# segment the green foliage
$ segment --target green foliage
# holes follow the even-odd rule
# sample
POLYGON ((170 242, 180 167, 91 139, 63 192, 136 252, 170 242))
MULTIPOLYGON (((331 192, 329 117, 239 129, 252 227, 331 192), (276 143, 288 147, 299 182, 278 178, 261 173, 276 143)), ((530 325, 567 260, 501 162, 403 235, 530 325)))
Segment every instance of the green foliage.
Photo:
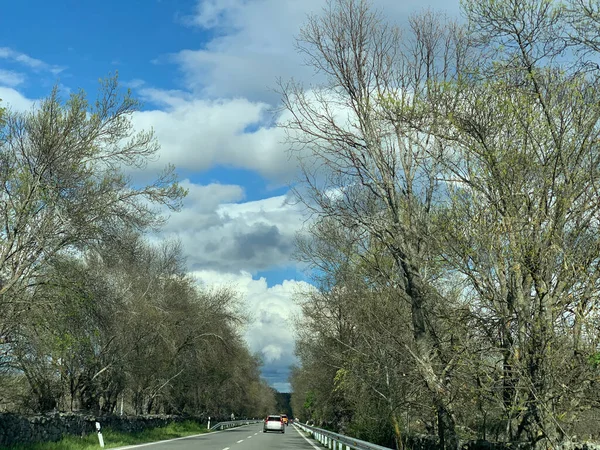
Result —
POLYGON ((260 377, 260 360, 249 352, 240 330, 246 320, 233 289, 200 290, 195 279, 189 276, 181 246, 175 242, 163 242, 155 246, 146 243, 144 233, 159 229, 166 219, 163 212, 178 211, 186 191, 178 183, 174 168, 169 166, 150 184, 134 184, 126 172, 143 168, 155 156, 160 147, 152 131, 134 130, 131 118, 141 105, 128 91, 122 92, 116 76, 101 80, 97 99, 92 102, 82 90, 63 99, 57 87, 35 109, 24 113, 5 111, 0 132, 0 281, 0 369, 15 392, 3 392, 0 399, 9 410, 32 412, 55 410, 80 410, 111 413, 122 403, 127 412, 141 414, 157 412, 247 416, 265 415, 275 407, 275 394, 260 377))
POLYGON ((309 18, 298 46, 327 81, 321 89, 309 92, 295 83, 284 86, 283 101, 292 118, 285 125, 303 171, 304 186, 296 191, 317 218, 299 244, 301 259, 317 269, 316 290, 299 296, 304 315, 299 324, 297 353, 302 366, 293 373, 294 405, 321 424, 377 438, 373 431, 392 427, 398 443, 407 432, 437 432, 445 448, 457 449, 460 437, 526 441, 539 448, 556 447, 579 428, 587 439, 598 435, 598 426, 578 427, 578 419, 590 409, 589 420, 597 415, 600 270, 600 183, 600 69, 598 65, 600 7, 594 2, 575 0, 563 3, 549 0, 463 0, 464 27, 431 12, 412 17, 402 35, 362 1, 337 0, 320 16, 309 18), (310 403, 300 402, 311 392, 310 403))
POLYGON ((590 364, 592 367, 597 368, 600 366, 600 351, 589 356, 588 360, 590 364))
POLYGON ((306 394, 304 402, 303 407, 305 410, 310 411, 315 405, 315 393, 312 391, 308 391, 306 394))
POLYGON ((72 94, 64 101, 57 87, 34 110, 27 112, 6 111, 3 117, 0 145, 0 217, 4 229, 0 236, 0 306, 3 310, 0 327, 5 333, 18 326, 22 309, 9 299, 23 295, 18 304, 31 300, 30 289, 49 281, 43 279, 43 273, 52 259, 63 253, 79 252, 98 244, 102 239, 113 239, 132 230, 141 231, 158 227, 165 220, 159 213, 159 207, 177 211, 186 192, 178 183, 173 167, 168 167, 152 183, 135 187, 124 171, 142 167, 157 154, 159 145, 151 131, 135 131, 130 119, 140 105, 128 92, 121 93, 116 75, 101 81, 97 101, 89 102, 83 90, 72 94))
MULTIPOLYGON (((188 421, 180 423, 173 423, 164 427, 160 427, 146 430, 145 431, 131 434, 113 431, 109 428, 103 430, 103 436, 105 444, 105 448, 114 448, 128 445, 132 445, 153 442, 205 433, 208 431, 204 425, 200 425, 192 421, 188 421)), ((28 445, 19 445, 8 447, 7 450, 94 450, 99 447, 98 438, 96 433, 91 433, 84 437, 74 436, 69 436, 64 438, 58 442, 41 443, 28 445)))
POLYGON ((114 412, 123 398, 127 411, 138 414, 157 412, 203 414, 226 417, 233 412, 238 416, 254 416, 266 414, 274 408, 275 396, 260 377, 259 362, 248 350, 239 332, 244 317, 237 315, 236 296, 233 291, 199 291, 194 280, 186 275, 180 246, 166 243, 159 248, 151 247, 138 237, 128 236, 129 241, 109 244, 100 253, 90 252, 83 258, 64 258, 55 260, 47 277, 56 283, 38 293, 37 304, 22 316, 27 320, 21 327, 13 349, 14 367, 25 374, 31 388, 29 400, 24 406, 34 411, 60 409, 114 412))

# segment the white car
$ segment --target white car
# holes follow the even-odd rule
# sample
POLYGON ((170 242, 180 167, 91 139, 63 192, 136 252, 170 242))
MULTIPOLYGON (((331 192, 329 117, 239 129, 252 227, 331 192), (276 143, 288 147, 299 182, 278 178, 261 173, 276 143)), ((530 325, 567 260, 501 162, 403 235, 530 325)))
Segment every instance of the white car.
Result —
POLYGON ((263 429, 264 434, 268 431, 277 431, 285 434, 285 425, 281 416, 279 415, 268 415, 264 422, 263 429))

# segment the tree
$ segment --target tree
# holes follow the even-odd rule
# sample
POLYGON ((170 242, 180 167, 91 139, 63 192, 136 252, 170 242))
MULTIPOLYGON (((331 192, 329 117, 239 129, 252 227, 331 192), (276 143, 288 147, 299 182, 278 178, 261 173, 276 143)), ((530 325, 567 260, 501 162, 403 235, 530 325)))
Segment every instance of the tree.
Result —
POLYGON ((584 58, 595 48, 589 38, 594 29, 590 20, 594 13, 579 1, 566 6, 547 1, 514 1, 501 3, 483 0, 464 2, 474 41, 489 58, 431 105, 435 120, 441 119, 434 134, 454 149, 454 156, 446 161, 452 207, 442 224, 448 232, 446 255, 453 269, 461 272, 475 297, 472 310, 481 325, 490 331, 487 337, 501 369, 492 376, 502 383, 502 399, 509 439, 526 439, 540 446, 557 445, 570 425, 563 420, 590 398, 587 387, 597 376, 591 372, 588 358, 595 353, 598 337, 590 322, 595 320, 599 246, 597 235, 599 209, 596 200, 598 169, 598 73, 584 58))
POLYGON ((77 250, 93 245, 105 236, 117 236, 128 228, 140 230, 159 225, 162 219, 153 208, 162 204, 176 211, 185 192, 177 183, 173 167, 168 167, 152 184, 136 187, 125 174, 125 169, 142 167, 160 148, 151 131, 133 131, 130 118, 140 105, 129 93, 120 94, 116 77, 101 80, 98 99, 90 105, 83 91, 71 95, 66 102, 62 102, 57 88, 35 109, 29 113, 6 112, 0 133, 0 245, 0 304, 3 312, 0 328, 5 340, 19 316, 28 306, 27 296, 22 292, 44 283, 44 265, 62 252, 77 250))
POLYGON ((412 338, 401 343, 412 356, 437 412, 440 437, 443 447, 456 448, 458 444, 451 393, 447 375, 455 361, 445 350, 433 318, 438 306, 445 303, 444 293, 431 281, 436 277, 435 241, 432 237, 432 217, 444 187, 439 182, 446 149, 429 133, 417 131, 407 119, 418 121, 423 114, 420 105, 438 93, 431 91, 432 81, 449 82, 462 70, 467 49, 462 30, 451 22, 442 22, 432 13, 412 19, 410 36, 402 39, 398 30, 389 26, 361 0, 340 0, 331 2, 321 17, 311 17, 301 32, 298 47, 315 69, 326 77, 326 85, 306 89, 294 82, 282 85, 283 103, 291 118, 285 125, 293 151, 297 151, 303 175, 299 198, 319 217, 333 217, 344 227, 367 235, 392 257, 394 270, 387 282, 395 286, 395 302, 406 302, 410 307, 412 338))
POLYGON ((115 412, 119 400, 123 401, 128 411, 143 414, 156 413, 226 415, 255 416, 272 407, 275 399, 260 377, 260 361, 248 351, 238 330, 244 319, 237 311, 237 295, 231 290, 199 290, 194 279, 188 276, 180 245, 168 241, 152 247, 139 236, 127 235, 121 243, 111 242, 80 257, 55 258, 44 277, 51 282, 38 291, 31 307, 22 317, 11 353, 13 368, 25 374, 30 390, 25 407, 31 411, 46 411, 55 409, 84 410, 100 413, 115 412))
MULTIPOLYGON (((283 100, 291 118, 285 126, 303 169, 303 183, 298 193, 323 227, 299 248, 329 281, 320 294, 319 309, 333 312, 339 305, 338 291, 346 293, 345 312, 368 308, 349 319, 364 351, 359 358, 344 360, 342 352, 327 343, 331 323, 325 317, 309 316, 304 325, 320 331, 315 343, 307 338, 307 371, 313 370, 310 357, 319 359, 320 347, 337 357, 343 380, 354 393, 363 386, 383 386, 385 364, 375 356, 380 352, 395 362, 403 361, 392 345, 407 351, 413 362, 403 367, 422 381, 437 412, 439 438, 446 447, 456 447, 458 423, 462 432, 492 433, 507 440, 526 439, 537 447, 555 446, 576 429, 578 416, 597 405, 598 304, 599 232, 598 188, 599 76, 597 64, 599 9, 593 2, 574 0, 563 4, 544 0, 464 1, 467 28, 461 28, 427 13, 411 20, 410 33, 401 39, 360 1, 333 1, 322 17, 311 17, 298 45, 319 72, 327 77, 327 85, 306 89, 294 83, 283 85, 283 100), (402 312, 386 309, 386 294, 409 306, 412 337, 384 335, 387 316, 406 321, 402 312), (370 379, 352 379, 365 364, 381 364, 370 379), (369 339, 369 329, 381 332, 379 341, 369 339), (345 289, 362 294, 355 300, 345 289)), ((317 410, 326 395, 314 396, 302 371, 294 376, 311 397, 311 410, 317 410)), ((329 389, 340 391, 340 383, 329 389)))

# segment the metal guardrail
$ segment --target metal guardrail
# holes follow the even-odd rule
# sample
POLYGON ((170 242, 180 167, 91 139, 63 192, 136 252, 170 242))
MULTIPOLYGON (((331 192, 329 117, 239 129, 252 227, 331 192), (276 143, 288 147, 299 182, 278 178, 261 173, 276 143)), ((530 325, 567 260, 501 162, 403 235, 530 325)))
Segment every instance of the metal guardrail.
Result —
POLYGON ((387 447, 381 446, 346 436, 322 429, 297 422, 293 422, 295 426, 297 426, 310 435, 324 446, 333 450, 394 450, 387 447))
POLYGON ((214 425, 210 427, 210 430, 221 430, 226 428, 230 428, 239 426, 262 422, 262 420, 257 420, 253 419, 251 420, 238 420, 219 422, 214 425))

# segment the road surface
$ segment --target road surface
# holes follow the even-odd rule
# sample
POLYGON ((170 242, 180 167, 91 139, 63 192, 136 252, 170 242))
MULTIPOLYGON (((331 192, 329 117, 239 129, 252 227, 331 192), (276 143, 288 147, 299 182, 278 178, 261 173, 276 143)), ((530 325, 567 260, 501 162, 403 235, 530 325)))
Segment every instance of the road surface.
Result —
POLYGON ((312 445, 302 437, 301 432, 292 425, 287 426, 284 434, 274 432, 262 433, 263 423, 258 423, 207 434, 160 443, 143 444, 139 446, 122 447, 116 450, 130 449, 151 450, 316 450, 318 444, 314 440, 312 445))

